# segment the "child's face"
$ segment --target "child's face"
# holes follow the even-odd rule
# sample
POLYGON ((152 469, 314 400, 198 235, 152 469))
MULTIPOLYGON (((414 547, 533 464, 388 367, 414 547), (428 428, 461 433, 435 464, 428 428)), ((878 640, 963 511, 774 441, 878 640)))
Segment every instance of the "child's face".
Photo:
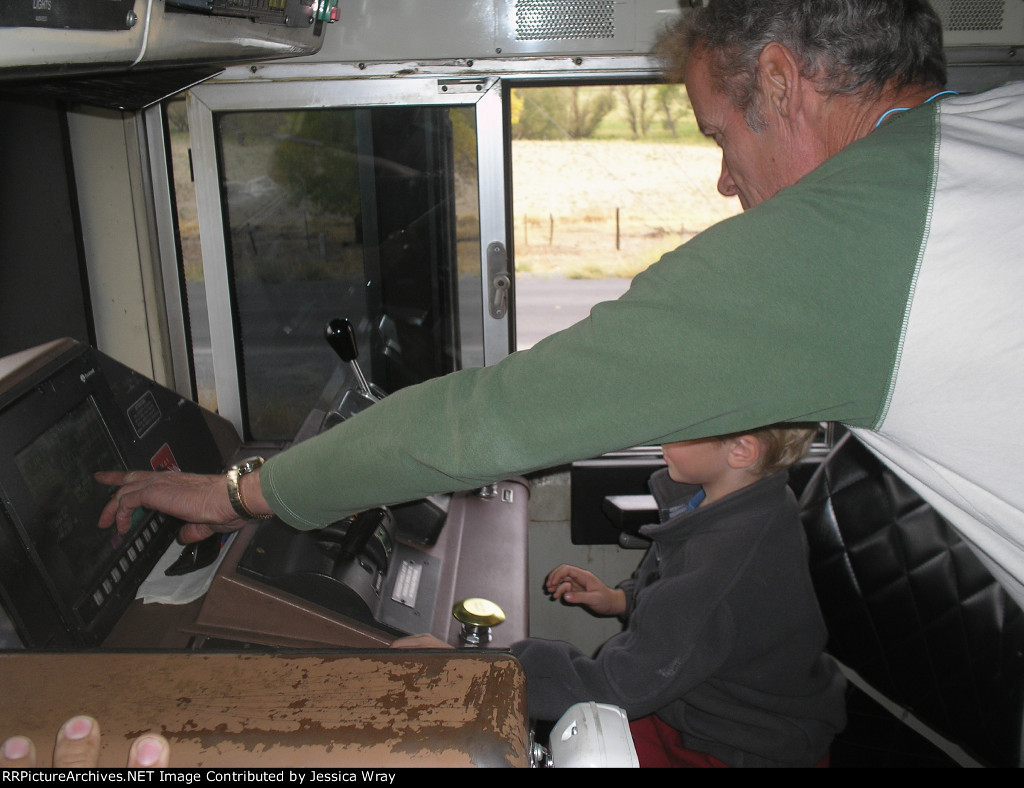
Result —
POLYGON ((668 468, 670 478, 677 482, 704 485, 714 482, 730 469, 729 459, 730 441, 716 438, 706 438, 697 440, 677 442, 663 445, 662 449, 668 468))

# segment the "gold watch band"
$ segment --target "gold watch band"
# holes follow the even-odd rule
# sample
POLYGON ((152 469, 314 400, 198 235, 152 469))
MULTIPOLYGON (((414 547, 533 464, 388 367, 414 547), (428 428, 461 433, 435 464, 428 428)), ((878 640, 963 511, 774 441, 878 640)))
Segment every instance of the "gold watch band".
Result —
POLYGON ((241 495, 240 482, 243 476, 254 471, 264 464, 263 457, 252 457, 244 460, 228 469, 226 473, 226 479, 228 498, 233 510, 240 518, 249 520, 266 519, 272 518, 274 514, 258 514, 251 511, 245 504, 241 495))

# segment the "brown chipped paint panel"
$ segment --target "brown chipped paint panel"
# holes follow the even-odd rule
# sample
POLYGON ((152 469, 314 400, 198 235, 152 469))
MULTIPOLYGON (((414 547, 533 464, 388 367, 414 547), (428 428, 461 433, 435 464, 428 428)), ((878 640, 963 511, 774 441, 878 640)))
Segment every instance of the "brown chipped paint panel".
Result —
POLYGON ((160 732, 172 743, 172 766, 244 766, 277 767, 528 766, 528 746, 524 676, 519 662, 504 652, 375 652, 231 654, 173 653, 129 654, 117 653, 55 654, 12 653, 0 655, 0 740, 15 734, 31 734, 43 755, 63 720, 83 712, 98 719, 104 732, 101 766, 123 766, 131 739, 145 732, 160 732))

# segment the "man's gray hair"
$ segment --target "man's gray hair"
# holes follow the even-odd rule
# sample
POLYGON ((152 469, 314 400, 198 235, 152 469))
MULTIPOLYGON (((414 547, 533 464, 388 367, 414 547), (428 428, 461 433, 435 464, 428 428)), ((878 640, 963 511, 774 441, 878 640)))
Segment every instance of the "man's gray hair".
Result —
POLYGON ((686 14, 687 0, 679 1, 685 10, 679 22, 665 34, 657 50, 666 62, 666 76, 680 80, 688 53, 698 45, 706 48, 716 89, 722 90, 746 116, 747 123, 756 130, 764 126, 763 116, 757 101, 758 58, 763 48, 774 41, 783 44, 798 58, 803 75, 814 80, 824 95, 848 94, 874 97, 887 87, 902 88, 914 85, 943 88, 947 79, 940 20, 926 0, 712 0, 686 14))

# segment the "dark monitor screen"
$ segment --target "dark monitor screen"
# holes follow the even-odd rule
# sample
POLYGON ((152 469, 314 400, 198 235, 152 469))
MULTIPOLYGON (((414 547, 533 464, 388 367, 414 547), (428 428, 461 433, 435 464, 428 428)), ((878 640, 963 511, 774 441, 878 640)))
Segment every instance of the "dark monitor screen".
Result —
POLYGON ((55 578, 62 578, 60 585, 68 603, 77 609, 85 594, 92 592, 88 586, 95 571, 105 566, 120 549, 124 539, 115 529, 99 529, 97 523, 102 509, 109 500, 111 491, 94 480, 93 474, 97 469, 126 470, 125 466, 100 416, 94 398, 89 396, 14 455, 15 464, 37 508, 34 538, 36 550, 55 578))
POLYGON ((114 491, 93 478, 97 471, 169 467, 180 460, 203 469, 220 460, 198 458, 190 446, 196 442, 204 455, 215 451, 205 440, 179 441, 177 436, 189 434, 197 418, 181 398, 85 346, 63 343, 44 347, 9 362, 8 386, 0 388, 0 602, 27 647, 100 644, 134 599, 138 587, 174 539, 176 525, 156 513, 137 509, 127 534, 98 527, 99 515, 114 491))

